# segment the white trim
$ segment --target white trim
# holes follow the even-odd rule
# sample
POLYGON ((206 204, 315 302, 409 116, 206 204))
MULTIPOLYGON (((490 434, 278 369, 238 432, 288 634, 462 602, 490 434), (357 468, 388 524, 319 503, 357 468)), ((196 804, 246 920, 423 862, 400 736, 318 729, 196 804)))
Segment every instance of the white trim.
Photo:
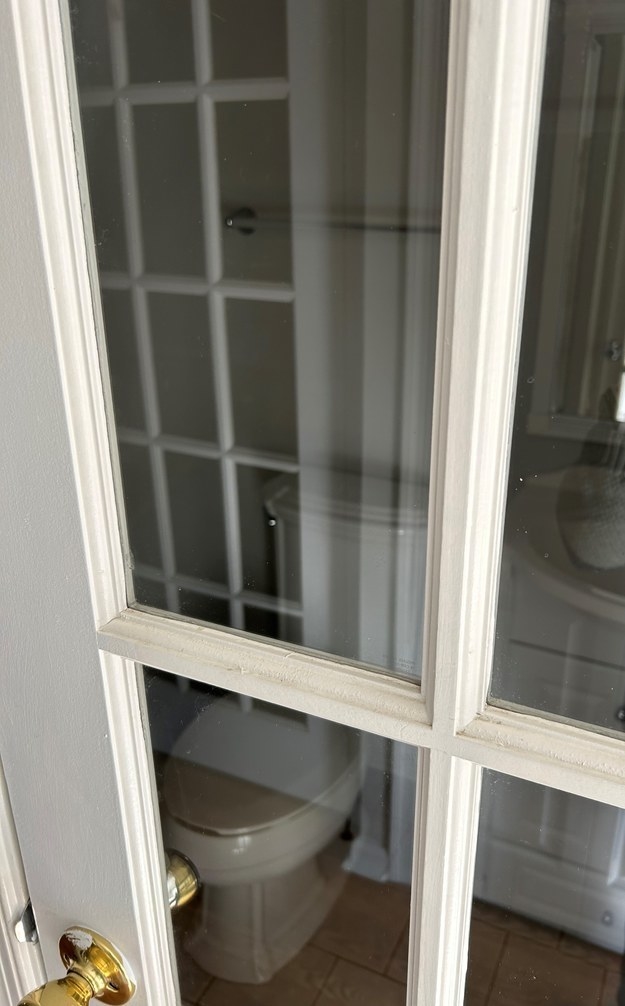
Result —
POLYGON ((137 731, 137 724, 148 722, 142 683, 143 671, 132 663, 106 653, 101 653, 106 702, 118 787, 126 850, 128 856, 130 881, 132 885, 144 979, 149 992, 147 1002, 174 1003, 177 996, 176 963, 170 914, 167 910, 168 900, 164 852, 149 739, 137 731))
POLYGON ((79 491, 79 506, 87 556, 87 566, 95 617, 101 621, 126 606, 124 567, 111 465, 111 446, 106 420, 98 346, 94 331, 94 315, 88 261, 96 274, 94 243, 85 232, 85 222, 90 220, 88 208, 83 207, 75 173, 76 155, 70 111, 73 102, 68 89, 62 29, 57 5, 38 0, 26 5, 13 0, 14 19, 19 40, 25 111, 46 266, 75 476, 79 491))
POLYGON ((414 683, 371 671, 362 666, 292 649, 286 644, 262 641, 230 631, 134 609, 128 609, 99 630, 98 641, 101 648, 140 663, 257 698, 263 699, 408 743, 423 744, 429 732, 424 704, 414 683))
POLYGON ((515 382, 520 335, 546 31, 547 0, 511 0, 503 6, 498 0, 453 3, 450 36, 447 143, 441 261, 437 374, 434 417, 435 434, 430 511, 431 540, 428 582, 430 604, 423 685, 435 727, 444 733, 464 728, 484 707, 490 675, 515 382), (435 684, 429 671, 436 666, 435 684), (484 150, 491 152, 486 164, 484 150))
POLYGON ((512 709, 489 706, 462 731, 455 734, 428 725, 425 704, 413 683, 312 653, 297 652, 283 644, 264 641, 261 649, 254 638, 161 614, 128 609, 99 630, 99 646, 118 655, 186 677, 276 703, 468 761, 575 794, 625 807, 625 747, 621 734, 601 734, 588 728, 512 709))
POLYGON ((455 759, 438 751, 422 751, 419 755, 419 779, 415 833, 415 857, 411 927, 415 937, 410 948, 408 970, 408 1002, 421 1006, 460 1006, 463 1000, 464 978, 467 963, 475 852, 479 813, 481 770, 477 765, 455 759))
MULTIPOLYGON (((64 517, 51 532, 65 537, 55 544, 45 575, 51 577, 71 567, 55 554, 62 549, 72 555, 74 567, 88 577, 93 613, 89 610, 78 574, 73 592, 60 590, 49 598, 50 616, 20 655, 29 674, 22 675, 28 695, 19 686, 20 666, 6 678, 14 715, 4 719, 3 744, 8 777, 45 958, 52 974, 59 974, 58 939, 66 924, 83 923, 104 931, 131 960, 138 979, 137 1005, 175 1000, 169 953, 163 954, 167 904, 158 857, 159 842, 152 788, 147 788, 147 755, 136 729, 141 717, 128 685, 115 678, 127 664, 101 654, 110 732, 116 737, 112 753, 101 701, 95 708, 84 701, 87 692, 94 701, 101 694, 94 635, 85 630, 96 620, 105 620, 126 606, 124 568, 105 409, 88 264, 95 270, 93 240, 84 240, 89 213, 84 213, 76 176, 76 158, 63 41, 63 30, 58 8, 46 0, 12 1, 22 97, 40 234, 32 237, 40 242, 44 265, 33 256, 30 273, 42 301, 48 296, 50 313, 37 316, 38 355, 31 360, 33 412, 49 407, 58 483, 66 492, 63 511, 53 491, 51 505, 64 517), (24 716, 43 748, 54 734, 54 754, 63 758, 63 772, 50 765, 42 783, 41 759, 29 749, 24 716), (69 435, 57 396, 57 375, 49 367, 47 384, 35 368, 50 358, 55 341, 69 435), (90 862, 90 836, 96 830, 109 838, 107 865, 90 862), (69 448, 78 487, 78 500, 67 477, 69 448), (60 659, 64 674, 60 688, 53 672, 55 659, 60 659), (90 919, 78 918, 87 905, 95 913, 90 919), (87 560, 84 572, 78 516, 87 560), (39 780, 36 800, 30 775, 39 780), (40 288, 44 267, 48 290, 40 288), (38 680, 37 689, 27 687, 31 678, 38 680)), ((33 216, 30 174, 26 170, 15 213, 21 208, 29 224, 33 216)), ((37 577, 37 539, 26 541, 20 560, 37 577)), ((33 443, 31 465, 43 464, 33 443)))
POLYGON ((621 734, 612 736, 598 733, 592 729, 556 720, 543 719, 540 715, 489 706, 486 711, 470 724, 453 742, 451 749, 457 756, 479 761, 485 767, 604 803, 625 808, 625 745, 621 734))

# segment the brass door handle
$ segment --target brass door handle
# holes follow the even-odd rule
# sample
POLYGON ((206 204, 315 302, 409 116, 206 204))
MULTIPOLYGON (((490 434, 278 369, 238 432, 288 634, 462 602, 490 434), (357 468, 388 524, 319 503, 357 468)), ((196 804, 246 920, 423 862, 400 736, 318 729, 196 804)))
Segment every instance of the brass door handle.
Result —
POLYGON ((59 952, 67 973, 64 978, 49 982, 23 997, 18 1006, 87 1006, 93 997, 112 1006, 121 1006, 130 1000, 135 991, 135 984, 130 970, 117 949, 103 937, 91 930, 76 926, 66 931, 59 941, 59 952))
POLYGON ((195 896, 200 886, 200 879, 195 867, 187 857, 173 849, 165 851, 165 857, 167 869, 167 890, 169 907, 172 911, 183 906, 195 896))
MULTIPOLYGON (((103 937, 91 930, 76 926, 66 931, 61 938, 59 945, 60 957, 68 971, 63 979, 48 982, 22 998, 18 1006, 87 1006, 93 997, 112 1006, 123 1006, 134 994, 136 986, 130 970, 117 949, 103 937)), ((186 904, 196 893, 200 886, 200 880, 194 866, 186 857, 174 850, 168 850, 166 854, 168 903, 172 910, 186 904)))

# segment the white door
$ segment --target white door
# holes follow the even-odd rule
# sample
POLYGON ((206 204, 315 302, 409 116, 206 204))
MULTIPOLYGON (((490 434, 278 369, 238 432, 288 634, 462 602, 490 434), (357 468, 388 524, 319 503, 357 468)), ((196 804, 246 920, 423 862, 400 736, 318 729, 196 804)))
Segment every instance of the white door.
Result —
MULTIPOLYGON (((540 354, 526 330, 541 289, 540 199, 549 199, 549 100, 563 92, 558 60, 570 21, 544 0, 453 0, 447 25, 442 4, 397 2, 390 20, 377 2, 345 4, 339 25, 323 21, 339 5, 266 3, 283 27, 263 46, 258 3, 155 4, 149 24, 155 44, 144 51, 145 14, 137 4, 11 2, 0 11, 3 158, 1 196, 3 532, 3 701, 0 752, 24 873, 8 823, 2 851, 3 969, 8 1003, 44 978, 63 974, 56 945, 67 926, 88 925, 115 943, 133 968, 140 1003, 189 1002, 461 1004, 470 939, 472 960, 466 1003, 528 1002, 534 980, 544 1001, 612 1002, 623 944, 625 761, 618 726, 624 631, 618 566, 588 573, 545 527, 573 454, 534 436, 524 387, 540 354), (262 392, 276 376, 271 350, 253 368, 246 332, 267 336, 291 324, 291 388, 280 391, 298 440, 290 446, 266 396, 259 416, 237 382, 247 366, 262 392), (197 861, 204 890, 174 934, 167 903, 163 836, 197 861), (156 347, 173 298, 185 300, 185 331, 194 331, 193 309, 205 311, 210 349, 181 363, 156 347), (189 399, 166 427, 168 388, 193 388, 210 355, 216 402, 198 418, 189 399), (433 81, 447 64, 444 171, 431 147, 442 117, 433 81), (130 306, 135 341, 113 345, 110 317, 123 301, 130 306), (17 944, 13 926, 31 897, 40 943, 17 944), (132 421, 138 397, 121 400, 116 365, 136 372, 144 415, 132 421), (198 519, 219 530, 202 538, 206 565, 197 567, 198 519), (442 208, 420 203, 421 184, 442 190, 442 208), (515 418, 529 421, 511 442, 519 352, 525 322, 515 418), (267 196, 280 176, 291 196, 278 207, 267 196), (103 34, 79 33, 84 12, 103 23, 103 34), (98 231, 98 199, 107 202, 111 226, 98 231), (150 200, 164 211, 167 232, 149 211, 150 200), (119 150, 114 169, 106 154, 105 136, 119 150), (237 202, 245 182, 260 202, 237 202), (210 426, 203 440, 183 423, 210 426), (103 51, 111 78, 97 78, 103 51), (106 423, 114 398, 118 429, 106 423), (206 492, 200 519, 192 506, 206 492), (552 448, 560 467, 543 463, 552 448)), ((599 78, 621 96, 618 58, 597 28, 599 78)))

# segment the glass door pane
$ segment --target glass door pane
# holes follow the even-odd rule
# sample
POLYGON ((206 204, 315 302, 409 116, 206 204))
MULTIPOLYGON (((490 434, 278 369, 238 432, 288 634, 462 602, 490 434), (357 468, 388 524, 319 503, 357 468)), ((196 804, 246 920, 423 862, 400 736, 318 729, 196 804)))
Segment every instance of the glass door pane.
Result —
POLYGON ((203 885, 195 899, 173 913, 180 989, 184 1003, 206 1006, 241 1006, 254 1003, 281 1006, 356 1002, 365 1006, 405 1006, 415 803, 417 749, 284 708, 145 669, 146 694, 165 844, 187 856, 196 866, 203 885))
POLYGON ((607 730, 623 731, 625 723, 625 341, 625 2, 603 5, 551 3, 521 357, 517 393, 491 701, 513 703, 607 730))
POLYGON ((81 118, 132 567, 132 590, 138 604, 315 648, 418 679, 420 671, 442 182, 448 4, 437 0, 199 0, 193 3, 135 0, 108 6, 96 0, 73 0, 70 5, 81 118))
POLYGON ((617 1006, 625 1001, 624 949, 625 945, 625 811, 498 773, 487 771, 484 775, 476 867, 465 1006, 592 1006, 617 1006))

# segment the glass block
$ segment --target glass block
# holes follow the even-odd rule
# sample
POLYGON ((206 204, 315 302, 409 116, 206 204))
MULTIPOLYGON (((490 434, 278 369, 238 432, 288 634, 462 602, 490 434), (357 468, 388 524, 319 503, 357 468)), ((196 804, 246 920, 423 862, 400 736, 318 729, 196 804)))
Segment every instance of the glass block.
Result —
POLYGON ((188 617, 222 625, 228 625, 230 620, 229 602, 222 598, 179 587, 178 592, 178 599, 180 614, 188 617))
POLYGON ((204 239, 197 113, 195 104, 134 106, 133 113, 145 270, 152 273, 197 276, 205 273, 204 239))
POLYGON ((169 502, 172 523, 177 572, 206 581, 225 583, 227 579, 227 564, 225 544, 222 485, 219 463, 214 461, 179 453, 167 452, 165 456, 168 480, 169 502))
POLYGON ((112 82, 112 74, 108 24, 108 5, 98 0, 70 0, 69 9, 74 39, 74 60, 79 87, 111 86, 112 82))
MULTIPOLYGON (((300 587, 296 564, 284 574, 283 582, 279 583, 279 573, 276 552, 276 524, 269 511, 277 482, 281 479, 278 471, 239 464, 237 471, 243 574, 244 589, 273 596, 280 595, 289 599, 298 600, 300 593, 300 587)), ((293 530, 293 542, 289 544, 294 550, 298 549, 299 530, 296 526, 293 530)))
POLYGON ((247 631, 263 636, 296 644, 302 644, 302 631, 301 618, 282 614, 277 612, 246 605, 244 609, 244 627, 247 631))
POLYGON ((161 581, 153 580, 145 577, 135 576, 134 581, 135 593, 136 601, 140 604, 162 610, 167 608, 167 597, 165 584, 161 581))
POLYGON ((132 299, 129 291, 105 289, 102 292, 102 299, 108 359, 116 422, 119 426, 144 430, 145 426, 145 417, 140 369, 133 315, 132 299))
POLYGON ((129 71, 131 83, 144 83, 174 81, 191 81, 195 79, 193 27, 190 2, 181 3, 177 0, 125 0, 124 9, 129 71))
POLYGON ((149 453, 147 447, 120 442, 119 449, 122 479, 126 506, 126 516, 131 553, 135 564, 143 563, 157 568, 161 566, 160 538, 155 503, 154 488, 149 453))
POLYGON ((199 296, 150 293, 149 298, 150 324, 159 401, 161 429, 163 433, 213 442, 217 440, 217 428, 214 395, 214 379, 207 299, 199 296))
POLYGON ((239 229, 223 227, 224 275, 229 278, 289 282, 292 274, 290 219, 289 135, 287 102, 275 101, 228 102, 218 104, 216 110, 220 173, 221 214, 223 220, 241 209, 252 210, 259 221, 253 233, 242 233, 239 229))
POLYGON ((291 304, 274 304, 261 302, 229 300, 227 304, 226 317, 236 446, 291 455, 297 454, 297 419, 296 415, 293 310, 291 304))
POLYGON ((98 265, 101 270, 127 270, 126 226, 119 163, 119 152, 114 109, 109 107, 93 108, 82 109, 82 122, 89 186, 89 190, 98 265))
POLYGON ((287 52, 286 7, 285 0, 211 0, 211 37, 213 61, 213 75, 215 79, 242 79, 287 76, 287 52))

